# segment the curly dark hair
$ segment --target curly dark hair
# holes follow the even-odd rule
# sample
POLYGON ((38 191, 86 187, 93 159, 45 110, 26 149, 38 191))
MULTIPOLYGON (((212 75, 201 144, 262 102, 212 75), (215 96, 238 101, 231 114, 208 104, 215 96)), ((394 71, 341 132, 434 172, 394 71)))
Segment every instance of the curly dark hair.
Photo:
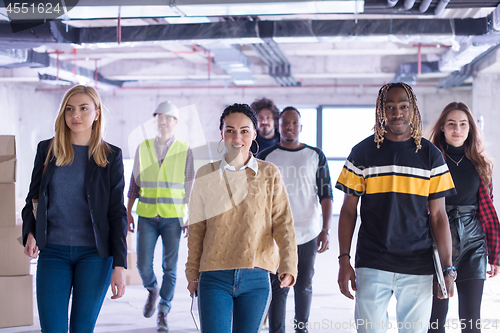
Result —
POLYGON ((220 118, 220 125, 219 129, 222 130, 224 122, 225 117, 232 113, 236 113, 237 112, 245 114, 246 116, 250 118, 254 126, 254 129, 257 130, 257 116, 255 111, 247 104, 241 104, 235 103, 225 108, 220 118))
POLYGON ((257 99, 251 104, 251 108, 258 114, 262 109, 267 109, 271 111, 272 112, 275 124, 275 128, 278 128, 278 123, 280 115, 280 113, 278 109, 272 100, 265 98, 261 98, 263 99, 257 99))

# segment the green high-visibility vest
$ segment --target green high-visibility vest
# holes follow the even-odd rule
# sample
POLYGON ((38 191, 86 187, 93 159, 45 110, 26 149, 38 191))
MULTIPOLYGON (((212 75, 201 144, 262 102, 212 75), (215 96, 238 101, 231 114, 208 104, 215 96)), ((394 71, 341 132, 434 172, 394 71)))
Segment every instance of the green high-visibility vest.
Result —
POLYGON ((137 215, 145 217, 152 218, 159 215, 164 218, 186 217, 185 190, 185 176, 186 160, 188 148, 188 143, 176 140, 170 147, 160 168, 154 144, 154 139, 143 140, 139 148, 139 163, 140 169, 139 184, 140 188, 139 195, 139 201, 137 207, 137 215))

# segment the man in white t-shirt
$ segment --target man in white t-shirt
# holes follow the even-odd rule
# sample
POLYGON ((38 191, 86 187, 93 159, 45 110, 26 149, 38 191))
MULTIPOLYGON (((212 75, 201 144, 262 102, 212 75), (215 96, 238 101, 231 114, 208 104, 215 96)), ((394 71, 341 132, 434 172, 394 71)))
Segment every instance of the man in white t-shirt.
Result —
MULTIPOLYGON (((329 170, 326 158, 322 150, 299 142, 299 135, 302 129, 300 112, 294 107, 287 107, 281 112, 279 120, 280 138, 279 143, 259 153, 256 157, 273 163, 279 167, 288 193, 293 216, 298 248, 298 274, 296 283, 294 287, 295 299, 295 317, 292 325, 296 332, 308 332, 308 321, 312 297, 312 283, 316 253, 321 253, 329 249, 329 233, 332 210, 333 197, 329 170)), ((277 275, 271 274, 271 281, 273 293, 269 313, 269 333, 285 333, 286 299, 290 288, 280 288, 280 282, 277 275)))

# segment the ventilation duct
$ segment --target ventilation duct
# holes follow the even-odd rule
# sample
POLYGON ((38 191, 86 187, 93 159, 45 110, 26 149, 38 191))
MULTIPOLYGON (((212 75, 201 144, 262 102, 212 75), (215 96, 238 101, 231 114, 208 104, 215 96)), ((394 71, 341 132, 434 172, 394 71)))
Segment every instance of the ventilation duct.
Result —
POLYGON ((422 74, 439 72, 439 65, 437 61, 433 62, 422 62, 420 68, 420 74, 419 71, 419 64, 416 62, 409 63, 405 63, 401 64, 395 77, 393 82, 404 82, 409 84, 413 84, 417 82, 417 75, 422 74))
POLYGON ((216 44, 204 45, 213 55, 214 62, 231 76, 234 84, 238 86, 253 85, 255 82, 252 76, 251 64, 243 53, 235 47, 227 44, 220 43, 216 44))
POLYGON ((490 14, 490 18, 489 25, 493 31, 500 31, 500 6, 499 6, 490 14))
POLYGON ((32 50, 20 49, 4 49, 0 48, 0 67, 9 68, 29 67, 34 68, 40 68, 39 73, 39 78, 40 82, 54 84, 65 84, 64 82, 87 84, 96 84, 101 88, 116 88, 123 86, 123 81, 109 80, 105 78, 100 74, 88 69, 78 66, 66 61, 58 61, 50 57, 48 53, 39 53, 32 50))
POLYGON ((16 65, 21 64, 26 62, 28 58, 28 50, 10 49, 0 49, 0 67, 8 67, 12 65, 16 65))
POLYGON ((468 39, 468 41, 464 43, 460 44, 460 48, 458 51, 454 51, 453 48, 448 50, 447 52, 443 54, 439 62, 439 66, 441 71, 446 72, 451 72, 460 70, 464 66, 472 62, 476 58, 495 45, 496 44, 480 44, 472 43, 472 39, 468 39))
POLYGON ((20 49, 4 49, 0 48, 0 67, 10 68, 27 67, 48 67, 50 63, 50 58, 48 54, 44 53, 39 53, 32 50, 20 49))
POLYGON ((61 85, 66 86, 74 84, 74 82, 69 80, 65 80, 49 74, 44 74, 38 73, 39 80, 41 83, 55 85, 61 85))
POLYGON ((482 63, 489 58, 489 56, 496 52, 500 48, 500 44, 497 44, 481 54, 481 55, 477 57, 470 63, 462 67, 460 70, 453 73, 438 84, 437 88, 441 88, 446 89, 450 88, 463 86, 465 81, 469 78, 474 74, 476 68, 482 63))
MULTIPOLYGON (((480 36, 492 32, 491 17, 485 17, 476 19, 443 19, 423 20, 419 19, 365 20, 301 20, 275 21, 245 21, 241 20, 211 23, 138 26, 124 26, 121 30, 121 42, 137 43, 173 41, 184 42, 190 45, 211 43, 215 40, 223 41, 227 44, 246 44, 261 43, 263 38, 291 38, 360 37, 365 36, 369 37, 393 35, 398 36, 421 37, 452 36, 480 36), (269 33, 263 35, 262 31, 267 29, 266 25, 271 25, 275 28, 269 33)), ((84 44, 117 43, 117 31, 116 27, 69 28, 60 21, 52 21, 44 27, 37 27, 29 33, 23 32, 14 35, 10 30, 8 23, 0 23, 0 45, 11 43, 37 44, 64 43, 84 44), (47 36, 49 25, 51 36, 47 36)), ((496 27, 500 27, 500 20, 496 19, 496 27)))
POLYGON ((293 78, 291 74, 291 65, 287 58, 282 52, 279 47, 277 43, 272 40, 267 39, 269 40, 265 43, 259 44, 253 44, 252 47, 259 55, 261 59, 265 62, 269 69, 269 75, 281 86, 299 86, 302 84, 293 78))
POLYGON ((92 85, 97 88, 102 89, 112 89, 122 87, 124 81, 112 80, 106 79, 100 74, 93 70, 78 66, 71 62, 61 60, 57 61, 55 58, 50 58, 50 66, 39 70, 39 78, 42 83, 61 84, 65 81, 77 84, 92 85))

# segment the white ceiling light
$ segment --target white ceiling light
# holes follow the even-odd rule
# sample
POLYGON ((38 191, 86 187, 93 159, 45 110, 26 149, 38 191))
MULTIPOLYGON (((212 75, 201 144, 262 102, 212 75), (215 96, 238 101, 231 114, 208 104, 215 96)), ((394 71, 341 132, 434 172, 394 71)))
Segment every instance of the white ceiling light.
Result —
POLYGON ((74 7, 67 13, 67 17, 73 20, 76 19, 87 19, 110 18, 117 18, 120 11, 121 18, 132 18, 155 17, 177 17, 180 15, 171 7, 166 5, 164 6, 81 6, 79 5, 74 7))
POLYGON ((218 4, 194 5, 177 5, 178 9, 188 16, 235 16, 258 15, 273 15, 304 14, 320 14, 343 13, 360 13, 364 11, 364 0, 330 0, 328 1, 275 2, 261 3, 218 4))
POLYGON ((209 23, 212 21, 206 17, 165 17, 165 20, 170 24, 192 24, 205 23, 209 23))
POLYGON ((184 16, 191 17, 204 17, 203 22, 207 22, 205 16, 237 16, 260 15, 279 15, 302 14, 329 14, 362 13, 364 10, 364 0, 328 0, 324 1, 288 1, 263 3, 255 2, 227 4, 209 4, 179 5, 171 6, 166 5, 158 6, 87 6, 82 4, 74 7, 69 11, 65 17, 72 20, 83 19, 116 18, 119 14, 123 18, 141 18, 162 17, 168 20, 167 18, 178 18, 179 23, 200 23, 200 21, 194 22, 188 20, 184 22, 181 20, 184 16))
MULTIPOLYGON (((228 45, 241 44, 239 45, 252 44, 259 44, 265 42, 259 37, 244 37, 240 38, 227 38, 216 40, 218 39, 197 39, 181 41, 185 44, 195 44, 202 45, 209 48, 214 44, 224 43, 224 44, 228 45)), ((178 42, 180 41, 175 41, 178 42)))
POLYGON ((304 37, 273 37, 273 40, 277 43, 318 43, 319 41, 317 37, 311 36, 308 36, 304 37))

